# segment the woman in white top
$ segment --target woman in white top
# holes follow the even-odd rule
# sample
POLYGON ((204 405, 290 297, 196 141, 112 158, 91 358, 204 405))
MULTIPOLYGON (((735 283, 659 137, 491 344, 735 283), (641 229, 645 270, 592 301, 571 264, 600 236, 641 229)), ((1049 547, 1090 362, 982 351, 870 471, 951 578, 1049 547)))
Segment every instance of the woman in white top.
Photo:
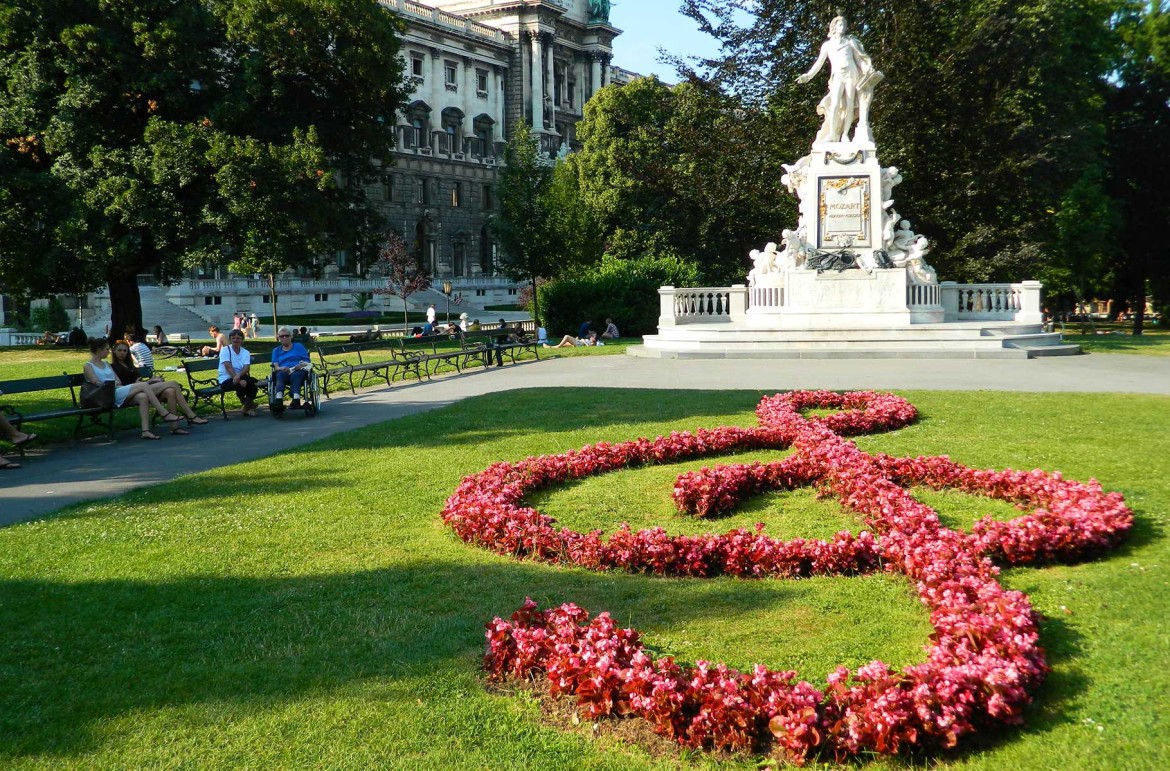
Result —
POLYGON ((181 418, 166 409, 146 383, 138 382, 128 385, 117 385, 119 381, 113 367, 105 360, 110 351, 110 346, 107 338, 90 338, 89 343, 91 358, 84 364, 83 373, 87 381, 95 385, 100 385, 107 381, 115 383, 114 400, 115 409, 131 402, 138 405, 139 409, 141 429, 141 438, 145 440, 156 440, 161 438, 151 431, 150 409, 154 408, 160 418, 169 423, 179 422, 181 418))
POLYGON ((235 392, 241 400, 243 416, 256 416, 256 397, 258 390, 257 380, 250 375, 251 353, 242 347, 244 337, 241 329, 232 329, 228 336, 228 344, 219 353, 218 379, 222 390, 226 393, 235 392))

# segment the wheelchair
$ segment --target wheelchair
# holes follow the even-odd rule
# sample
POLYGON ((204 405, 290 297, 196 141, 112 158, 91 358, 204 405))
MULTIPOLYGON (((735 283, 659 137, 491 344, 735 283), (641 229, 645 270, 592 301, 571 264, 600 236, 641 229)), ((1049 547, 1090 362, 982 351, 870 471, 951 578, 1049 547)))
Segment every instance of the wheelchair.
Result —
MULTIPOLYGON (((301 389, 300 409, 306 417, 313 418, 319 413, 321 405, 321 390, 319 377, 315 369, 309 369, 306 380, 301 389)), ((290 404, 283 400, 284 392, 276 392, 275 376, 271 376, 269 380, 269 406, 271 414, 276 418, 283 418, 285 411, 291 409, 290 404)))

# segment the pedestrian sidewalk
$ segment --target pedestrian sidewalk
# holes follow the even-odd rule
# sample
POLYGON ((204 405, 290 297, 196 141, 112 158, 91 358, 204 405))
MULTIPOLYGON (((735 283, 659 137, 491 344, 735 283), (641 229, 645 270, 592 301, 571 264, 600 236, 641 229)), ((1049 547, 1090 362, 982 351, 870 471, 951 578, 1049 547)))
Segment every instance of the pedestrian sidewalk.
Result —
POLYGON ((265 411, 255 418, 212 419, 208 425, 192 427, 190 437, 165 436, 162 442, 141 442, 130 432, 114 443, 99 439, 45 449, 34 447, 21 470, 0 471, 0 526, 41 517, 69 504, 112 496, 187 474, 219 468, 282 452, 330 435, 448 405, 472 396, 524 388, 572 388, 579 399, 582 389, 626 388, 712 390, 743 389, 772 392, 797 388, 851 390, 983 390, 1043 392, 1120 392, 1170 395, 1170 358, 1101 354, 1028 360, 731 360, 708 361, 644 359, 618 355, 580 356, 533 361, 352 394, 344 393, 324 402, 322 412, 312 420, 293 413, 278 422, 265 411))

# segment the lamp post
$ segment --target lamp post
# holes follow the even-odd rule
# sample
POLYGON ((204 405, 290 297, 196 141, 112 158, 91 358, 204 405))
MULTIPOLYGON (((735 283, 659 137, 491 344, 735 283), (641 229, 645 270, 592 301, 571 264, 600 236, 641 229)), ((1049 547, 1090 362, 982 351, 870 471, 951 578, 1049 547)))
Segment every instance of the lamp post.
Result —
POLYGON ((446 322, 449 327, 450 324, 450 300, 452 292, 452 282, 449 280, 444 280, 442 286, 442 290, 447 299, 446 308, 446 322))

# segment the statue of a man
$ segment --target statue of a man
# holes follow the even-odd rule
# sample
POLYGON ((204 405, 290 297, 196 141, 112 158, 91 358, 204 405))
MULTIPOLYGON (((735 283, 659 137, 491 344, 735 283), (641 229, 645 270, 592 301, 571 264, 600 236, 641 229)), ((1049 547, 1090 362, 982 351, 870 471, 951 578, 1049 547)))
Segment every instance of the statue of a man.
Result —
POLYGON ((853 138, 855 142, 872 141, 868 124, 868 113, 874 87, 885 76, 873 68, 872 61, 857 38, 847 34, 847 22, 843 16, 837 16, 830 22, 828 39, 821 46, 819 55, 810 70, 797 78, 797 83, 805 83, 818 74, 827 59, 831 68, 827 93, 818 106, 818 113, 824 114, 824 122, 816 138, 817 142, 849 142, 849 131, 856 118, 858 126, 853 138))

